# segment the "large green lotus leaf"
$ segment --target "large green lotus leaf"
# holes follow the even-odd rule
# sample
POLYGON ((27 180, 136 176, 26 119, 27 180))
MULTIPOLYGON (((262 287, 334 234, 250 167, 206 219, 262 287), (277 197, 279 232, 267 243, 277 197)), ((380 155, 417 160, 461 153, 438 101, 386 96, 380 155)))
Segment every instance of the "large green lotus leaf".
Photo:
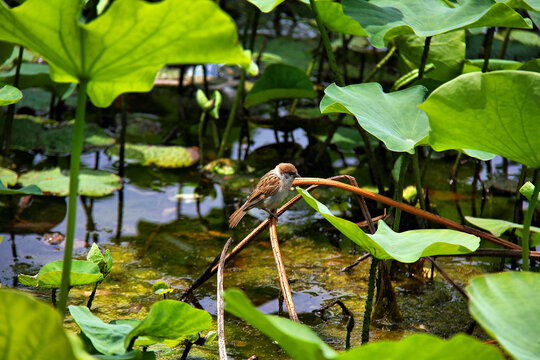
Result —
POLYGON ((369 360, 373 359, 382 360, 392 360, 396 359, 411 360, 430 360, 434 359, 443 360, 475 359, 490 360, 502 360, 505 358, 498 349, 493 345, 483 344, 473 337, 462 334, 457 335, 448 340, 442 339, 429 334, 416 334, 407 337, 400 341, 379 341, 355 348, 341 354, 334 359, 337 360, 369 360))
POLYGON ((463 148, 481 150, 500 155, 534 168, 540 167, 540 112, 537 107, 540 102, 540 74, 526 71, 499 71, 487 73, 471 73, 462 75, 436 89, 420 107, 429 115, 430 130, 429 141, 431 146, 438 151, 463 148))
MULTIPOLYGON (((446 81, 458 76, 462 73, 463 66, 465 59, 465 31, 456 31, 435 36, 431 40, 427 61, 427 63, 434 63, 435 69, 425 74, 426 78, 442 81, 446 81)), ((395 39, 395 43, 398 49, 400 73, 405 74, 419 68, 424 47, 425 37, 421 37, 414 35, 401 35, 395 39)))
POLYGON ((116 324, 109 324, 105 323, 100 319, 91 313, 89 309, 85 306, 75 306, 71 305, 68 308, 74 320, 84 334, 91 342, 94 347, 101 353, 107 355, 119 355, 127 353, 124 345, 124 341, 127 335, 132 331, 136 324, 131 322, 116 324))
POLYGON ((211 0, 166 0, 155 3, 139 0, 115 0, 104 14, 87 24, 79 23, 79 12, 83 2, 70 0, 28 0, 16 8, 9 9, 4 2, 0 2, 0 40, 17 43, 41 54, 51 67, 51 78, 57 82, 78 82, 82 79, 88 79, 88 93, 95 106, 107 107, 120 93, 148 91, 152 88, 157 71, 166 64, 183 63, 228 63, 249 66, 251 62, 237 43, 237 31, 233 20, 211 0))
POLYGON ((17 183, 17 179, 18 177, 17 173, 9 169, 0 167, 0 182, 8 186, 13 186, 17 183))
POLYGON ((5 186, 1 180, 0 181, 0 195, 41 195, 43 194, 40 188, 35 185, 31 185, 23 187, 19 189, 10 189, 5 186))
MULTIPOLYGON (((144 166, 153 165, 168 168, 176 168, 187 167, 197 163, 199 156, 198 152, 194 149, 180 146, 164 146, 156 145, 134 144, 125 144, 125 158, 134 163, 138 163, 144 166)), ((108 154, 118 157, 120 145, 116 145, 106 150, 108 154)))
POLYGON ((318 11, 325 26, 332 32, 364 37, 368 35, 359 23, 350 17, 344 14, 342 5, 338 2, 324 0, 322 1, 318 0, 316 4, 318 11))
MULTIPOLYGON (((19 278, 23 284, 37 286, 45 288, 59 288, 61 285, 61 280, 63 264, 63 260, 49 262, 41 268, 37 275, 33 276, 24 275, 24 274, 19 275, 19 278), (38 281, 32 280, 29 278, 33 278, 38 281)), ((100 271, 98 266, 92 262, 81 260, 73 260, 70 276, 70 286, 88 285, 103 280, 103 276, 100 271)))
POLYGON ((145 336, 162 339, 177 339, 184 336, 191 335, 210 328, 212 322, 212 318, 210 314, 203 310, 193 308, 189 304, 175 300, 162 300, 152 305, 149 313, 126 337, 123 344, 127 347, 133 337, 145 336))
MULTIPOLYGON (((540 72, 540 60, 538 59, 531 60, 524 63, 518 61, 501 59, 490 59, 488 66, 488 71, 507 70, 524 70, 529 71, 540 72)), ((481 72, 484 63, 484 59, 466 59, 463 69, 463 73, 477 72, 481 72)))
MULTIPOLYGON (((495 236, 499 236, 505 232, 510 229, 516 229, 516 233, 521 237, 523 225, 503 220, 498 219, 484 218, 480 218, 468 216, 464 216, 466 220, 476 226, 485 230, 487 230, 495 236)), ((531 247, 535 246, 540 245, 540 228, 531 225, 530 229, 532 238, 531 239, 531 247)))
MULTIPOLYGON (((68 98, 75 88, 74 84, 57 83, 51 80, 49 73, 49 67, 47 64, 27 63, 21 64, 19 77, 18 88, 23 89, 35 87, 40 87, 52 92, 62 99, 68 98)), ((12 69, 10 72, 0 73, 0 85, 5 84, 13 84, 15 76, 16 69, 12 69)))
MULTIPOLYGON (((286 0, 246 0, 256 6, 262 12, 268 13, 283 2, 286 0)), ((300 1, 309 4, 309 0, 298 0, 300 1)))
POLYGON ((470 0, 454 2, 455 8, 448 6, 444 1, 436 0, 409 1, 393 0, 374 0, 369 2, 362 0, 342 0, 344 13, 359 22, 369 35, 372 45, 378 48, 385 47, 389 41, 397 36, 407 34, 415 34, 419 36, 431 36, 461 29, 489 26, 500 26, 516 28, 531 28, 530 21, 524 19, 515 11, 505 4, 496 2, 492 0, 470 0))
POLYGON ((537 337, 540 332, 540 324, 538 317, 540 310, 540 274, 529 272, 506 272, 504 273, 484 275, 472 279, 466 291, 469 296, 469 310, 472 315, 489 334, 516 359, 523 360, 530 360, 537 359, 540 352, 540 342, 537 337))
POLYGON ((440 229, 415 230, 398 233, 393 231, 382 221, 378 222, 378 228, 376 234, 370 235, 365 233, 353 222, 334 216, 326 206, 318 201, 305 190, 297 188, 298 192, 302 195, 305 201, 343 234, 378 259, 393 259, 405 263, 411 263, 416 261, 421 257, 438 255, 463 254, 473 252, 479 247, 480 239, 472 235, 452 230, 440 229))
MULTIPOLYGON (((115 174, 107 171, 86 169, 81 169, 79 173, 79 185, 78 194, 86 196, 99 197, 108 195, 118 190, 122 187, 121 179, 115 174)), ((45 170, 38 170, 32 171, 22 174, 19 178, 19 183, 24 186, 33 184, 38 186, 44 193, 60 196, 69 196, 69 176, 64 175, 59 168, 45 170)))
POLYGON ((255 308, 241 291, 236 289, 230 289, 225 291, 224 295, 225 303, 225 310, 247 322, 278 343, 280 347, 294 359, 305 359, 314 360, 331 359, 336 357, 337 353, 333 350, 325 343, 308 327, 302 324, 296 323, 281 317, 270 315, 265 315, 255 308))
POLYGON ((20 90, 12 86, 8 85, 4 85, 0 90, 0 106, 4 106, 12 104, 17 102, 21 100, 23 96, 20 90))
POLYGON ((296 40, 285 36, 269 39, 257 36, 255 53, 262 49, 263 51, 260 61, 265 64, 272 64, 276 63, 290 65, 306 71, 313 57, 314 43, 304 40, 296 40))
MULTIPOLYGON (((53 154, 67 154, 71 152, 71 142, 73 129, 72 124, 58 126, 57 122, 37 117, 25 115, 20 115, 15 117, 13 125, 11 146, 15 149, 26 151, 42 151, 53 154)), ((83 149, 86 151, 97 148, 109 146, 115 143, 115 139, 108 135, 108 133, 95 124, 85 124, 83 149)), ((3 126, 3 120, 0 119, 0 126, 3 126)))
POLYGON ((5 360, 76 360, 75 356, 58 312, 49 305, 35 299, 31 296, 22 292, 9 289, 0 289, 0 317, 2 321, 0 328, 0 350, 1 358, 5 360))
POLYGON ((247 108, 254 105, 275 100, 290 98, 316 98, 316 93, 313 89, 313 85, 308 75, 303 71, 296 67, 282 64, 271 64, 265 70, 263 74, 255 83, 253 87, 246 97, 244 104, 247 108))
POLYGON ((365 83, 342 87, 332 84, 325 89, 325 95, 322 100, 320 106, 321 113, 340 112, 354 115, 362 127, 374 136, 383 141, 387 148, 392 151, 415 153, 415 146, 424 144, 428 133, 428 119, 425 113, 416 107, 424 100, 426 89, 421 86, 416 86, 400 91, 389 93, 385 93, 379 83, 365 83))
POLYGON ((2 66, 11 56, 13 52, 14 47, 13 44, 12 44, 5 42, 0 41, 0 66, 2 66))

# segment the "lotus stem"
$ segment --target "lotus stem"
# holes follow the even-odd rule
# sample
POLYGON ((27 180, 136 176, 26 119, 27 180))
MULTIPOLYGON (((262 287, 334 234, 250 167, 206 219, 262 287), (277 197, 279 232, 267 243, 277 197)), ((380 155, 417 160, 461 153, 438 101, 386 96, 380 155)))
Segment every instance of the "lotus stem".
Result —
POLYGON ((530 199, 528 208, 524 219, 522 235, 522 247, 523 271, 529 271, 530 267, 529 261, 530 239, 530 228, 538 197, 540 190, 540 179, 537 175, 539 169, 536 169, 534 174, 536 178, 535 183, 535 187, 531 199, 530 199))
POLYGON ((424 74, 425 67, 426 65, 430 47, 431 40, 432 36, 427 36, 425 40, 425 42, 422 55, 418 73, 418 80, 422 79, 424 74))
POLYGON ((204 134, 206 126, 206 110, 202 110, 201 117, 200 115, 199 131, 198 135, 199 139, 199 163, 201 167, 204 166, 204 134))
POLYGON ((512 28, 506 28, 503 42, 500 49, 498 56, 499 59, 504 59, 507 48, 510 38, 510 36, 512 28))
POLYGON ((489 62, 491 54, 493 39, 494 37, 495 27, 489 27, 487 33, 486 32, 484 51, 484 61, 482 69, 482 73, 488 72, 489 62))
MULTIPOLYGON (((12 128, 15 110, 15 104, 10 104, 7 109, 6 119, 4 126, 4 133, 2 137, 2 142, 0 145, 4 145, 3 151, 4 159, 4 166, 7 167, 8 165, 11 143, 11 138, 12 128)), ((19 50, 15 72, 13 86, 17 88, 19 85, 20 72, 23 56, 24 48, 21 46, 19 46, 19 50)))
POLYGON ((78 192, 80 161, 83 146, 85 117, 87 90, 87 80, 81 80, 78 87, 76 116, 73 131, 70 165, 70 177, 68 207, 67 233, 66 237, 63 263, 62 280, 59 299, 57 308, 62 318, 64 318, 67 305, 67 300, 70 283, 70 277, 72 257, 75 229, 78 192))
POLYGON ((310 0, 310 6, 319 29, 329 62, 331 68, 334 75, 335 81, 337 85, 341 87, 345 86, 345 82, 344 82, 342 77, 334 55, 332 49, 328 33, 323 23, 317 8, 315 0, 310 0))
POLYGON ((372 261, 370 269, 369 277, 368 290, 365 308, 362 329, 362 344, 369 343, 369 332, 371 316, 372 311, 373 307, 373 303, 375 284, 376 272, 379 259, 372 257, 372 261))
POLYGON ((391 58, 397 49, 397 48, 394 44, 388 51, 384 57, 378 62, 373 70, 368 74, 363 82, 369 82, 391 58))
POLYGON ((415 176, 417 192, 417 197, 418 197, 421 209, 426 210, 425 198, 424 197, 421 178, 421 172, 419 164, 419 149, 415 149, 415 153, 413 156, 413 165, 415 176))
MULTIPOLYGON (((401 203, 403 196, 403 192, 405 177, 409 161, 409 156, 403 153, 400 166, 399 176, 397 184, 394 195, 395 202, 401 203)), ((396 233, 399 231, 401 212, 401 208, 397 207, 395 209, 393 229, 396 233)))

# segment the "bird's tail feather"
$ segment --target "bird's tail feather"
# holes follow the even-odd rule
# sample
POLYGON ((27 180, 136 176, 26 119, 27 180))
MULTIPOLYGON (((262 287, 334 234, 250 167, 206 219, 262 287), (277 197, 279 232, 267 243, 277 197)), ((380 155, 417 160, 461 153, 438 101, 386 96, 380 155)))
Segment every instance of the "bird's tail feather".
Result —
POLYGON ((232 228, 236 227, 238 223, 239 223, 246 213, 243 208, 239 208, 230 216, 229 220, 229 224, 230 228, 232 228))

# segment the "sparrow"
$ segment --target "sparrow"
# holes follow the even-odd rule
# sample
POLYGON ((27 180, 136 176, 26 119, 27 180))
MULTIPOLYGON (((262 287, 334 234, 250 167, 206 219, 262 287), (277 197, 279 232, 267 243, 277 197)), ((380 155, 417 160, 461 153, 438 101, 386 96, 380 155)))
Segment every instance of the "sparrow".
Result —
POLYGON ((278 217, 271 211, 276 209, 287 196, 292 186, 293 180, 299 176, 296 167, 289 163, 281 163, 264 175, 259 181, 256 187, 250 195, 246 202, 231 215, 229 219, 230 228, 234 228, 241 220, 248 211, 253 208, 258 208, 265 211, 275 218, 278 217))

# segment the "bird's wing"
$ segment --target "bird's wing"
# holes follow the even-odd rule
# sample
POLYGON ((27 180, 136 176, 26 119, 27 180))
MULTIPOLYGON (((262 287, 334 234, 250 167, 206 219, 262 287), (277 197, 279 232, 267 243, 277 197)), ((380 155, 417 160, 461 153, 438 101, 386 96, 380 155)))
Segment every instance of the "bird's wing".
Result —
POLYGON ((279 178, 271 171, 266 174, 262 177, 254 190, 250 195, 248 199, 245 204, 246 206, 244 210, 248 210, 258 206, 263 200, 275 193, 278 189, 280 185, 279 178))

